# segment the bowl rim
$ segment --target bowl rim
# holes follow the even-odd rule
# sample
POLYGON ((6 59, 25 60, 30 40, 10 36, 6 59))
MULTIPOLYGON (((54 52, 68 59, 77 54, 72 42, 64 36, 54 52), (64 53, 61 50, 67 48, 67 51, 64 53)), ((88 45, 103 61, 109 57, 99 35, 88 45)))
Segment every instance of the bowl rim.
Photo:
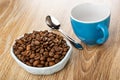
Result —
MULTIPOLYGON (((11 47, 11 48, 10 52, 12 56, 15 60, 15 61, 20 63, 19 66, 21 64, 25 67, 27 67, 31 69, 38 69, 36 70, 40 69, 41 69, 41 70, 54 68, 62 64, 67 58, 67 55, 68 57, 72 50, 72 47, 69 41, 63 37, 69 47, 70 47, 65 56, 61 61, 54 65, 47 67, 36 67, 30 66, 26 64, 19 60, 15 54, 14 54, 13 50, 13 46, 15 43, 15 39, 14 41, 11 47)), ((19 37, 16 39, 21 39, 19 38, 23 37, 23 35, 19 37)))

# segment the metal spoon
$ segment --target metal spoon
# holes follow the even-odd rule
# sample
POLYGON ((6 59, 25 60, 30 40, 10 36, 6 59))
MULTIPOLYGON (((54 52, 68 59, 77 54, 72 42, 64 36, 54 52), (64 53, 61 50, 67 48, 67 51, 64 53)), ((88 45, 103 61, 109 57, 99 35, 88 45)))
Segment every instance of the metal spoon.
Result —
POLYGON ((46 23, 50 28, 60 31, 71 43, 75 48, 79 49, 83 49, 82 45, 77 42, 66 34, 61 28, 60 30, 60 25, 59 21, 52 16, 49 16, 49 14, 46 18, 46 23))

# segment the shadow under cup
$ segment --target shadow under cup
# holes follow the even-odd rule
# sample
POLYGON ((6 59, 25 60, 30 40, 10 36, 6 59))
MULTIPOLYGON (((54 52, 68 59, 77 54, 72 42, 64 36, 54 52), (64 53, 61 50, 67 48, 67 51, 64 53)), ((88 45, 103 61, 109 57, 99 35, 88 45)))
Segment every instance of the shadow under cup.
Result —
POLYGON ((106 42, 109 36, 109 31, 108 31, 110 20, 110 9, 105 6, 92 4, 90 3, 86 3, 77 5, 75 7, 74 6, 71 12, 71 18, 70 16, 71 22, 71 24, 74 32, 79 39, 83 42, 88 45, 91 45, 102 44, 106 42))

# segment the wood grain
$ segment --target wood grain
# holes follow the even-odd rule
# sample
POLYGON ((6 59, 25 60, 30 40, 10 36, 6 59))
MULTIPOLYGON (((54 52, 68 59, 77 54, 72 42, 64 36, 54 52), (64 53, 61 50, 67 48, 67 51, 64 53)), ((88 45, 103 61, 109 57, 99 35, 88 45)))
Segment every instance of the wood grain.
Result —
POLYGON ((120 0, 0 0, 0 80, 120 80, 120 29, 120 0), (34 30, 44 30, 49 29, 45 23, 45 18, 48 14, 53 15, 59 20, 61 24, 61 28, 67 32, 71 36, 80 42, 73 32, 70 23, 70 11, 73 6, 77 3, 83 3, 85 2, 89 2, 99 4, 103 4, 108 5, 111 9, 111 23, 109 28, 110 34, 108 41, 104 44, 100 46, 97 46, 89 47, 82 43, 84 50, 78 50, 74 48, 70 59, 68 63, 64 69, 52 75, 46 76, 40 76, 33 75, 27 72, 18 65, 13 59, 10 54, 10 48, 14 40, 21 35, 22 35, 27 32, 31 32, 34 30))

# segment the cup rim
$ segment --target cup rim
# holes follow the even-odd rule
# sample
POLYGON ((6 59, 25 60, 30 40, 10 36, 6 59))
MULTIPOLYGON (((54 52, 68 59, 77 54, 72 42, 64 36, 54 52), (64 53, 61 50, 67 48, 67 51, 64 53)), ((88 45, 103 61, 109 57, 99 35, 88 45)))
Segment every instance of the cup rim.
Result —
POLYGON ((95 23, 103 21, 106 19, 111 16, 111 11, 109 7, 105 5, 100 4, 90 3, 86 2, 88 3, 78 3, 74 5, 71 9, 70 18, 78 22, 85 23, 95 23), (75 8, 79 5, 83 5, 81 4, 92 4, 92 5, 105 7, 108 11, 108 15, 103 18, 99 19, 100 20, 91 21, 87 21, 79 20, 73 17, 72 13, 74 9, 75 8))

